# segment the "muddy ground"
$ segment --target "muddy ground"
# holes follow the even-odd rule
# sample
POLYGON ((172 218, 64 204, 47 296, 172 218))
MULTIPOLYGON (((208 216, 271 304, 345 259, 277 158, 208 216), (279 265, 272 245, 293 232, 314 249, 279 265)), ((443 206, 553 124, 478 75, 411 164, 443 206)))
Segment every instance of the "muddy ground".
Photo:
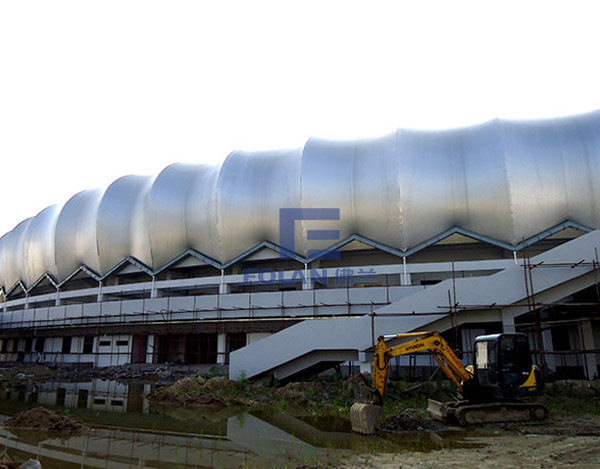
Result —
MULTIPOLYGON (((436 468, 473 468, 484 467, 507 468, 548 468, 561 467, 584 468, 600 467, 600 381, 562 381, 548 384, 546 394, 536 400, 547 406, 551 413, 551 420, 541 425, 489 425, 457 431, 468 448, 447 444, 444 425, 432 420, 425 411, 428 398, 445 401, 453 398, 452 388, 445 382, 412 383, 400 381, 388 384, 383 415, 379 423, 379 432, 420 432, 432 441, 432 451, 426 452, 407 451, 399 447, 397 452, 356 454, 330 467, 339 469, 423 467, 436 468)), ((123 367, 106 370, 85 370, 75 371, 37 365, 0 367, 0 384, 5 385, 48 380, 65 381, 77 381, 93 378, 151 382, 156 385, 149 398, 154 408, 204 408, 231 412, 264 409, 284 411, 292 415, 307 415, 348 417, 350 406, 357 401, 368 402, 370 395, 368 382, 359 376, 346 379, 335 377, 290 384, 233 382, 210 373, 174 368, 168 366, 147 370, 123 367)))
MULTIPOLYGON (((550 420, 541 424, 511 424, 487 425, 462 429, 444 424, 432 418, 424 411, 428 397, 444 400, 452 397, 452 389, 443 383, 424 383, 419 386, 407 382, 391 383, 390 390, 396 397, 387 400, 378 428, 379 433, 407 434, 407 438, 414 438, 415 431, 432 441, 427 446, 430 452, 408 451, 399 447, 397 452, 356 454, 330 467, 339 469, 424 467, 431 468, 549 468, 560 467, 583 468, 600 467, 600 382, 565 381, 549 384, 546 395, 536 399, 550 409, 552 416, 550 420)), ((360 376, 347 379, 339 379, 291 383, 284 386, 269 386, 232 382, 222 378, 187 378, 156 390, 149 397, 153 402, 188 407, 215 406, 219 407, 238 406, 253 408, 264 406, 285 408, 288 413, 343 416, 348 414, 350 405, 355 401, 366 401, 369 397, 369 388, 360 376)))
POLYGON ((382 469, 411 468, 534 468, 591 468, 600 467, 600 415, 583 415, 575 418, 556 418, 551 422, 540 425, 521 425, 485 426, 470 430, 462 441, 479 447, 459 448, 445 448, 443 439, 435 434, 434 439, 439 438, 439 448, 428 452, 410 452, 401 450, 393 453, 370 453, 356 454, 331 467, 338 469, 378 468, 382 469))

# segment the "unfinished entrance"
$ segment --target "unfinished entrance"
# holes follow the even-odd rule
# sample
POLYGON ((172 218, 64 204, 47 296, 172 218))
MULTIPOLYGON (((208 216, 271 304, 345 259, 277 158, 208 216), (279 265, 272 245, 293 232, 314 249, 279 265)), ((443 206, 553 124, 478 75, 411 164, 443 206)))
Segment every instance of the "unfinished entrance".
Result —
POLYGON ((217 364, 217 334, 204 333, 201 334, 160 335, 156 337, 156 344, 155 363, 188 364, 186 365, 217 364))

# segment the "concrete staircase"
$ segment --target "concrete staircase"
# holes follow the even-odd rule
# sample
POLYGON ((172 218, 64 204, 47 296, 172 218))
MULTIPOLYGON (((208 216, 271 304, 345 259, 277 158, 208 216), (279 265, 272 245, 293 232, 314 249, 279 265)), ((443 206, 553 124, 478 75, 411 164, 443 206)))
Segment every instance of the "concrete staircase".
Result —
MULTIPOLYGON (((469 318, 480 320, 482 314, 494 316, 495 320, 502 320, 506 328, 522 310, 505 306, 523 302, 527 298, 523 265, 514 265, 490 276, 456 279, 454 285, 452 280, 447 280, 377 310, 374 322, 371 317, 322 319, 306 320, 238 350, 230 355, 229 377, 233 379, 273 376, 280 380, 292 377, 323 364, 332 364, 352 360, 365 359, 360 354, 372 347, 373 338, 382 335, 419 330, 426 330, 435 323, 438 328, 449 311, 449 293, 455 289, 461 323, 469 322, 469 318), (401 317, 393 315, 398 313, 409 314, 401 317)), ((595 249, 600 248, 600 231, 594 231, 579 237, 531 259, 531 264, 538 266, 532 270, 533 283, 537 298, 542 298, 546 301, 556 301, 595 283, 595 272, 590 263, 595 257, 595 249)))

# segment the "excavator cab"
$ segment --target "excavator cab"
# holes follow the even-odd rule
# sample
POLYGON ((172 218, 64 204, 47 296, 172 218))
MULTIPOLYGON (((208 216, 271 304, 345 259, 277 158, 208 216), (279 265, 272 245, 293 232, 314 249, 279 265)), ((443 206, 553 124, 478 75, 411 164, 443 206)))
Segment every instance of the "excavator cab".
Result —
POLYGON ((475 343, 475 358, 472 372, 474 378, 470 386, 465 387, 464 394, 467 399, 480 401, 492 399, 497 400, 505 400, 528 396, 541 395, 544 387, 538 367, 532 363, 528 339, 524 334, 514 333, 503 333, 476 337, 475 343))

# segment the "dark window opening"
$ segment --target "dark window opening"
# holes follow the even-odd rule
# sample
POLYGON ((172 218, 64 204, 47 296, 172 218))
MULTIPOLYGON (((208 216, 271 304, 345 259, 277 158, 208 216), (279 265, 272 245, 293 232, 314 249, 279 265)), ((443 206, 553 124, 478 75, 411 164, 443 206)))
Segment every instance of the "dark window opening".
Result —
POLYGON ((231 333, 227 335, 227 348, 226 346, 227 354, 227 363, 229 360, 229 354, 234 351, 246 346, 247 339, 246 337, 246 333, 231 333))
POLYGON ((40 353, 44 352, 45 344, 45 337, 38 337, 37 339, 36 337, 35 347, 35 351, 39 353, 40 353))
POLYGON ((121 400, 111 400, 111 402, 110 402, 112 406, 123 406, 123 401, 121 400))
POLYGON ((89 392, 87 389, 80 389, 78 392, 78 396, 77 407, 80 408, 87 408, 87 404, 88 400, 89 392))
POLYGON ((56 406, 57 406, 61 407, 65 405, 66 392, 66 388, 59 388, 57 389, 56 400, 56 406))
POLYGON ((128 340, 117 340, 116 342, 116 346, 128 346, 128 340))
POLYGON ((217 361, 217 334, 194 334, 196 335, 185 336, 185 363, 194 364, 215 364, 217 361))
POLYGON ((132 340, 132 344, 131 357, 132 363, 146 363, 147 348, 148 342, 148 336, 133 336, 132 340))
POLYGON ((73 338, 69 336, 67 337, 63 337, 62 340, 62 350, 61 350, 63 354, 67 354, 71 353, 72 339, 73 338))
POLYGON ((29 352, 33 351, 33 338, 30 337, 25 339, 25 343, 24 352, 29 352))
POLYGON ((93 402, 94 404, 103 405, 106 403, 106 400, 102 398, 94 398, 93 402))
POLYGON ((565 327, 556 327, 551 329, 552 344, 555 351, 567 351, 571 350, 571 346, 569 336, 569 328, 565 327))
POLYGON ((99 342, 99 347, 110 347, 111 345, 111 341, 109 340, 102 340, 100 341, 99 342))
POLYGON ((217 334, 186 334, 184 335, 162 335, 156 337, 155 347, 157 351, 155 358, 155 363, 194 364, 216 364, 217 360, 217 334))
POLYGON ((85 354, 89 354, 93 353, 93 349, 94 337, 92 336, 85 336, 84 338, 83 347, 83 351, 81 351, 85 354))

